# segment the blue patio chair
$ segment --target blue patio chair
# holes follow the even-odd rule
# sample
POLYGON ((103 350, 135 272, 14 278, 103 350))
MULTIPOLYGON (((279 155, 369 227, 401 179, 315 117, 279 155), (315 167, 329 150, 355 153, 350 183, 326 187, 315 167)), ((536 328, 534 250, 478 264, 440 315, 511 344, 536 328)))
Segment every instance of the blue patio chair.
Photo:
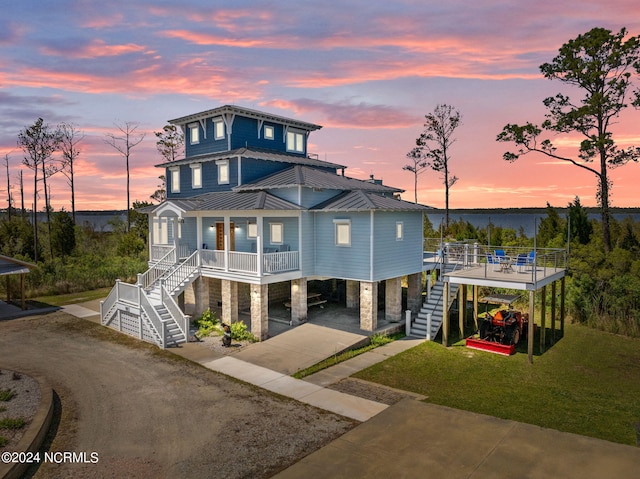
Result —
POLYGON ((500 249, 501 250, 495 250, 494 253, 497 259, 504 259, 506 255, 505 256, 505 251, 500 249))
POLYGON ((531 251, 528 256, 527 259, 527 266, 530 266, 532 270, 534 269, 535 265, 536 255, 535 251, 531 251))
POLYGON ((487 259, 487 263, 493 265, 493 271, 500 271, 501 267, 499 258, 495 257, 490 253, 486 253, 487 259))
POLYGON ((528 263, 528 255, 523 253, 524 254, 518 254, 516 261, 514 265, 515 266, 517 271, 520 272, 524 272, 525 267, 528 263))

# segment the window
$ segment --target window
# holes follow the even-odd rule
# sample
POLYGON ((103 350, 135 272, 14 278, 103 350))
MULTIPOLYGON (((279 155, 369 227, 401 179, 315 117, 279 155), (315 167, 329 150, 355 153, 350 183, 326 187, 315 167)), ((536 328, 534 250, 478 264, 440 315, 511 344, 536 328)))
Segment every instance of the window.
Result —
POLYGON ((188 125, 189 131, 190 144, 195 144, 199 143, 199 124, 195 123, 193 124, 188 125))
POLYGON ((273 140, 274 138, 274 127, 272 126, 265 125, 264 128, 264 138, 269 140, 273 140))
POLYGON ((401 240, 403 239, 403 222, 396 222, 396 240, 400 241, 401 240))
POLYGON ((218 184, 229 184, 229 164, 228 160, 217 161, 218 175, 218 184))
POLYGON ((225 137, 225 133, 224 122, 221 117, 213 120, 214 130, 214 139, 217 140, 224 139, 225 137))
POLYGON ((351 225, 350 220, 340 219, 342 220, 334 220, 335 228, 335 244, 338 246, 351 246, 351 225))
POLYGON ((170 168, 171 188, 171 192, 174 193, 179 193, 180 191, 180 171, 179 167, 173 167, 175 168, 170 168))
POLYGON ((152 244, 169 244, 167 217, 154 217, 152 222, 153 224, 153 235, 152 244))
POLYGON ((256 223, 248 223, 247 228, 247 237, 250 238, 257 238, 257 232, 258 228, 256 223))
POLYGON ((287 143, 286 145, 287 151, 291 151, 295 152, 304 153, 304 137, 303 133, 294 131, 287 131, 287 143))
POLYGON ((270 244, 283 244, 283 223, 270 223, 270 244))
POLYGON ((191 167, 192 179, 192 188, 196 189, 197 188, 202 188, 202 165, 200 164, 191 164, 190 167, 191 167))

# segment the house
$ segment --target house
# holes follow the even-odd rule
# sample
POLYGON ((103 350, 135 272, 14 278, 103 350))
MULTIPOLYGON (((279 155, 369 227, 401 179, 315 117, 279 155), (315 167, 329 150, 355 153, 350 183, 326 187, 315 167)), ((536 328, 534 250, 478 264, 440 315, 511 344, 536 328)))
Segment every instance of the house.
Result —
POLYGON ((290 306, 292 325, 306 321, 308 308, 327 300, 308 287, 312 281, 336 281, 343 285, 344 293, 340 299, 345 308, 360 308, 360 329, 374 332, 378 319, 378 289, 384 287, 385 320, 402 321, 401 278, 409 277, 409 307, 416 308, 421 300, 421 280, 423 268, 423 213, 426 207, 397 199, 401 191, 376 180, 358 180, 345 175, 346 166, 322 160, 308 151, 309 135, 322 126, 251 109, 228 105, 169 121, 185 132, 185 159, 157 165, 166 170, 166 201, 149 209, 149 271, 139 275, 137 286, 118 282, 102 307, 102 323, 164 346, 187 340, 188 313, 199 314, 210 306, 219 307, 224 322, 237 322, 239 311, 250 310, 252 333, 262 340, 268 337, 269 302, 290 306))

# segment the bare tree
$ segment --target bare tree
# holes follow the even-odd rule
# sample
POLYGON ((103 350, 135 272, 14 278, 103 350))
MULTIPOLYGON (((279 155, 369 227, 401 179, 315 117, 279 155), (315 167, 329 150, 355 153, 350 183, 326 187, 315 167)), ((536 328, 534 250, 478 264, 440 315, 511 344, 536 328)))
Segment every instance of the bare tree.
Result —
POLYGON ((74 166, 75 160, 79 157, 80 153, 78 145, 84 137, 84 133, 77 129, 73 124, 67 123, 62 123, 58 126, 61 136, 61 143, 60 147, 62 154, 62 172, 66 177, 71 190, 71 203, 73 224, 76 224, 75 207, 75 195, 74 172, 74 166))
POLYGON ((414 174, 414 187, 415 203, 418 203, 417 189, 418 179, 419 174, 425 171, 429 166, 426 160, 424 160, 420 151, 417 147, 413 149, 405 156, 410 159, 413 163, 403 166, 403 170, 409 171, 414 174))
POLYGON ((46 178, 55 172, 55 168, 52 164, 53 157, 53 153, 58 150, 60 141, 59 132, 56 130, 51 130, 48 124, 44 123, 44 119, 40 118, 31 126, 23 129, 18 135, 18 145, 24 152, 23 164, 34 171, 34 198, 33 205, 34 219, 33 223, 34 231, 34 241, 35 261, 38 262, 37 208, 38 186, 38 170, 42 168, 45 196, 45 206, 49 218, 49 208, 46 184, 46 178))
POLYGON ((24 200, 24 190, 23 175, 23 171, 21 170, 20 169, 19 176, 20 193, 21 199, 21 216, 24 221, 25 217, 26 212, 24 200))
POLYGON ((449 171, 450 151, 456 140, 453 135, 454 131, 461 125, 462 114, 451 105, 438 104, 432 113, 425 115, 424 131, 416 141, 416 146, 407 156, 414 159, 415 164, 423 168, 429 167, 433 170, 441 173, 443 182, 445 186, 445 227, 449 227, 449 190, 459 179, 449 171))
POLYGON ((12 186, 10 182, 9 159, 9 155, 5 153, 5 161, 7 180, 7 196, 8 206, 7 210, 8 216, 9 221, 11 221, 12 214, 13 200, 12 194, 11 192, 12 186))
POLYGON ((114 123, 118 131, 117 133, 108 133, 105 142, 121 153, 125 160, 126 164, 127 186, 127 233, 131 226, 130 203, 130 178, 129 165, 131 150, 141 142, 145 138, 145 133, 137 134, 138 124, 131 122, 126 122, 123 124, 114 123))

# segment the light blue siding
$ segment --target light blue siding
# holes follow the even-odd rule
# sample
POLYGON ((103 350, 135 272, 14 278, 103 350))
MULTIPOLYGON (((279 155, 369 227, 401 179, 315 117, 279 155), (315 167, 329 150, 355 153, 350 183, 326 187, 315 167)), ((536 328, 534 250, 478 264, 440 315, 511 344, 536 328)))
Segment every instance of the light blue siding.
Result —
POLYGON ((369 261, 370 245, 369 212, 343 214, 333 213, 315 213, 315 232, 316 238, 315 261, 316 265, 315 270, 317 275, 339 278, 368 280, 370 276, 370 265, 369 261), (351 221, 351 246, 336 246, 334 219, 347 219, 351 221))
POLYGON ((422 212, 375 212, 374 219, 374 280, 381 280, 416 273, 422 271, 422 212), (396 222, 402 222, 403 228, 403 240, 396 240, 396 222))

